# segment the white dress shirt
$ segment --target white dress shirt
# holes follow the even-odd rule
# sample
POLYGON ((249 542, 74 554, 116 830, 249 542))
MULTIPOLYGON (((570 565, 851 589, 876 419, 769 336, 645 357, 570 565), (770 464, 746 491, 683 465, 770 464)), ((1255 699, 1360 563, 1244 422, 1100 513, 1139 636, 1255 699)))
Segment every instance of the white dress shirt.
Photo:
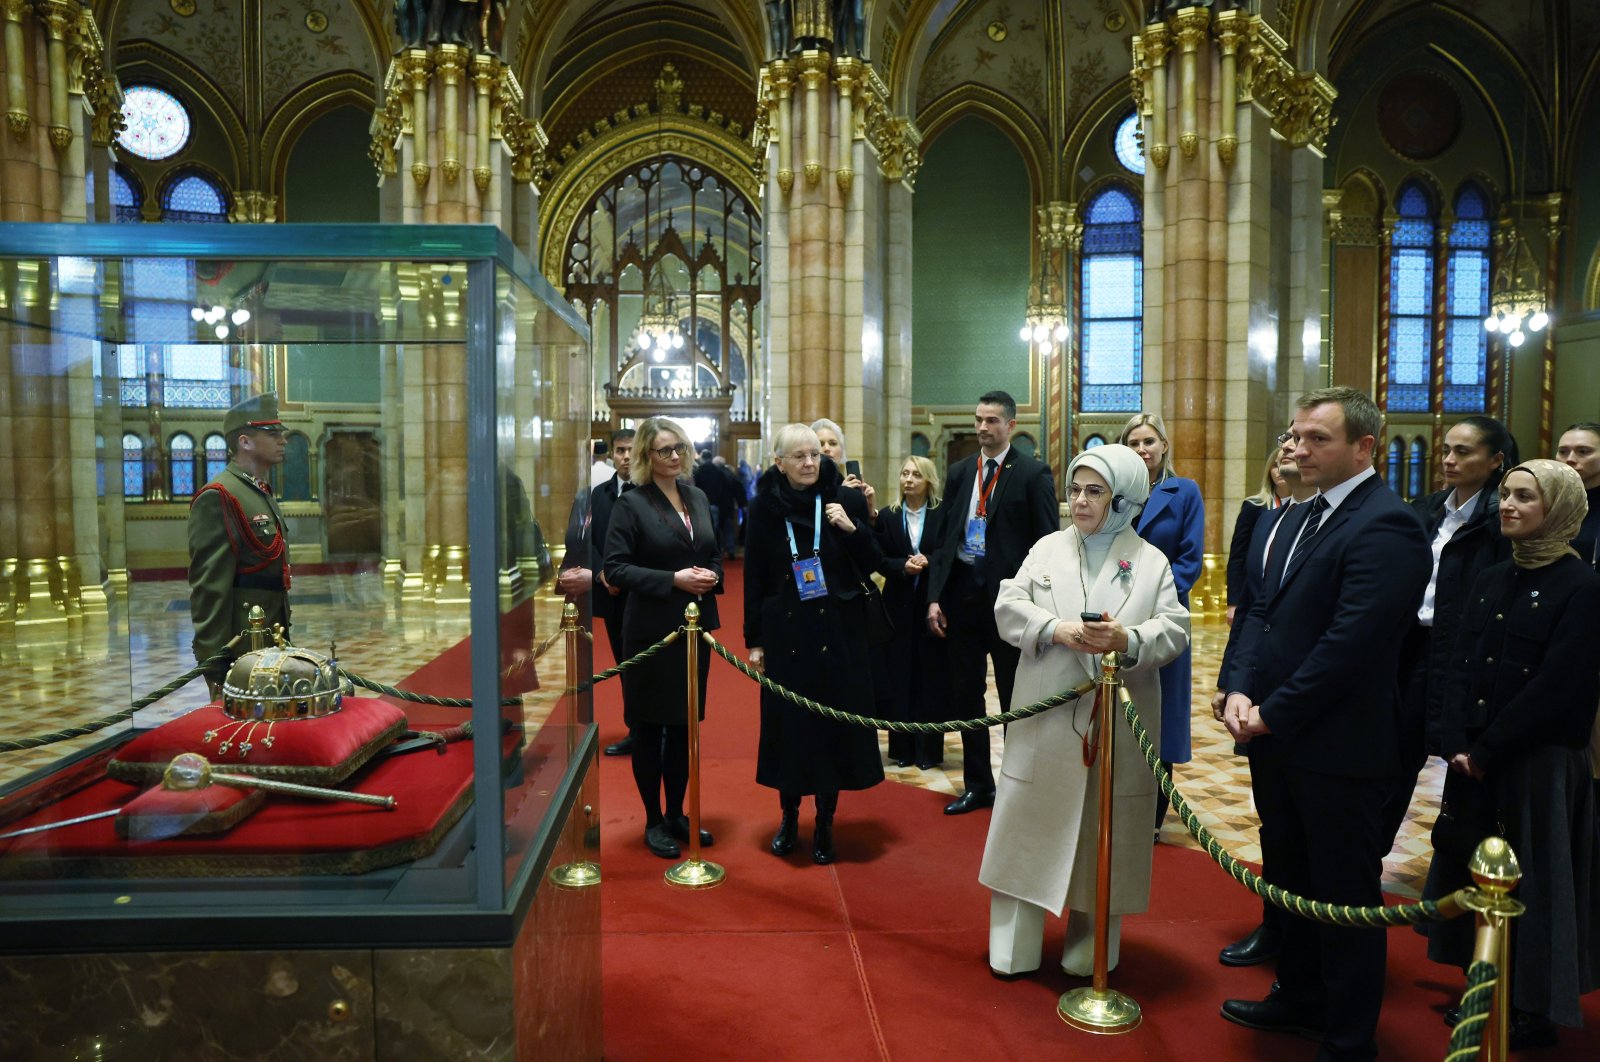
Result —
POLYGON ((1482 494, 1481 489, 1459 507, 1455 504, 1456 492, 1451 490, 1445 501, 1445 514, 1432 542, 1433 564, 1429 582, 1417 618, 1421 626, 1432 627, 1435 610, 1435 596, 1442 551, 1453 536, 1474 514, 1482 494))

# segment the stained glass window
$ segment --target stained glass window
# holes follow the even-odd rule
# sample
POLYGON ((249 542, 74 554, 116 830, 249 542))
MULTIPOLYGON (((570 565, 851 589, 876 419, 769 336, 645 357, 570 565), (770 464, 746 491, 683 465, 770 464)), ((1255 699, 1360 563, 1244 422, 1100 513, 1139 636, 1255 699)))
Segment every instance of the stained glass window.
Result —
POLYGON ((1408 482, 1407 497, 1413 499, 1420 497, 1426 492, 1427 472, 1427 446, 1423 438, 1417 437, 1412 440, 1409 451, 1408 482))
POLYGON ((1399 437, 1394 437, 1388 445, 1385 472, 1388 485, 1397 495, 1404 497, 1405 473, 1405 448, 1403 440, 1399 437))
POLYGON ((126 124, 117 141, 120 146, 138 156, 150 160, 163 160, 171 157, 183 149, 190 139, 191 125, 188 110, 171 94, 154 86, 137 85, 126 88, 124 96, 123 114, 126 124))
POLYGON ((1114 148, 1117 159, 1122 165, 1135 174, 1143 175, 1146 171, 1146 166, 1140 134, 1139 119, 1137 112, 1130 112, 1117 127, 1114 139, 1114 148))
POLYGON ((193 438, 185 433, 178 433, 169 440, 169 467, 170 493, 173 498, 186 498, 193 495, 195 488, 195 446, 193 438))
POLYGON ((1390 266, 1390 300, 1388 410, 1398 412, 1426 412, 1429 407, 1429 372, 1432 335, 1436 210, 1433 199, 1419 181, 1409 181, 1401 187, 1397 204, 1399 217, 1393 231, 1390 266))
POLYGON ((1447 263, 1447 303, 1445 309, 1445 372, 1443 411, 1469 413, 1483 410, 1487 404, 1487 333, 1481 324, 1489 312, 1491 227, 1488 197, 1476 183, 1468 182, 1460 188, 1455 203, 1456 219, 1451 227, 1447 263))
POLYGON ((225 469, 228 460, 225 438, 219 433, 211 433, 204 439, 205 453, 205 475, 208 482, 219 474, 225 469))
POLYGON ((1080 260, 1081 298, 1079 303, 1082 371, 1082 410, 1086 412, 1131 412, 1142 408, 1142 210, 1138 197, 1123 186, 1109 186, 1087 204, 1080 260))
POLYGON ((232 404, 226 348, 216 345, 190 344, 176 344, 165 348, 166 378, 164 384, 164 403, 171 407, 225 409, 232 404))
POLYGON ((227 218, 226 200, 220 187, 207 177, 196 173, 191 173, 181 177, 169 184, 163 197, 163 220, 178 222, 225 222, 227 218))
POLYGON ((125 223, 142 221, 141 209, 143 198, 134 181, 119 167, 113 167, 110 172, 112 212, 112 221, 125 223))
POLYGON ((123 438, 123 492, 126 497, 132 499, 143 498, 145 489, 144 446, 142 439, 135 433, 124 433, 123 438))

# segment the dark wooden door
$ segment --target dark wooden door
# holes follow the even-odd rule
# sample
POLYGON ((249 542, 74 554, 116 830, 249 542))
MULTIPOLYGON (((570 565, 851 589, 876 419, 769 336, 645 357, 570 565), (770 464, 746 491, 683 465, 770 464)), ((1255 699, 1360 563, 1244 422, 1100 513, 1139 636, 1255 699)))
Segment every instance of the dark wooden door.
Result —
POLYGON ((371 431, 338 431, 329 435, 324 450, 325 479, 323 495, 328 556, 379 556, 382 550, 382 512, 380 444, 371 431))

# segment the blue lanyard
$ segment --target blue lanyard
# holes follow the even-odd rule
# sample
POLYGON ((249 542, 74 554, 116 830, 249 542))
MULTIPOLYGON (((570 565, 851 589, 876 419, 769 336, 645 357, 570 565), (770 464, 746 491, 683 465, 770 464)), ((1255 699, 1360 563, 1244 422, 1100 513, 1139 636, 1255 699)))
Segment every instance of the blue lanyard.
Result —
MULTIPOLYGON (((820 492, 815 497, 813 555, 819 555, 822 505, 820 492)), ((798 553, 793 531, 792 523, 787 517, 785 521, 792 559, 798 562, 798 553)))

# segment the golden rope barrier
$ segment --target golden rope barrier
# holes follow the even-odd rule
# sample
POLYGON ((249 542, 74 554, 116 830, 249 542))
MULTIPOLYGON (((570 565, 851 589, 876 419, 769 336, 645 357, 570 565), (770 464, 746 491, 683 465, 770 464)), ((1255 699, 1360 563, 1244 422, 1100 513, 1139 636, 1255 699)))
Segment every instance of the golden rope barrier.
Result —
POLYGON ((727 872, 720 864, 701 860, 700 821, 700 773, 699 688, 698 661, 701 630, 699 626, 700 609, 697 603, 692 602, 685 608, 687 713, 689 766, 689 857, 664 873, 667 883, 693 889, 712 888, 724 881, 727 872))
MULTIPOLYGON (((567 760, 570 765, 575 754, 576 738, 580 724, 578 709, 579 700, 578 677, 578 638, 583 629, 577 623, 578 610, 575 603, 567 602, 563 608, 560 632, 566 643, 566 682, 565 699, 568 705, 567 736, 567 760)), ((593 862, 581 858, 576 861, 558 866, 550 874, 551 881, 558 886, 570 888, 586 888, 601 884, 601 869, 593 862)), ((587 816, 591 809, 586 804, 583 810, 587 816)))
POLYGON ((1114 758, 1116 719, 1113 711, 1118 702, 1120 655, 1115 651, 1103 653, 1095 719, 1098 726, 1099 798, 1093 980, 1090 986, 1069 990, 1058 1000, 1057 1015, 1070 1026, 1091 1033, 1106 1035, 1130 1032, 1143 1020, 1139 1004, 1127 995, 1109 988, 1109 928, 1113 824, 1114 758))

